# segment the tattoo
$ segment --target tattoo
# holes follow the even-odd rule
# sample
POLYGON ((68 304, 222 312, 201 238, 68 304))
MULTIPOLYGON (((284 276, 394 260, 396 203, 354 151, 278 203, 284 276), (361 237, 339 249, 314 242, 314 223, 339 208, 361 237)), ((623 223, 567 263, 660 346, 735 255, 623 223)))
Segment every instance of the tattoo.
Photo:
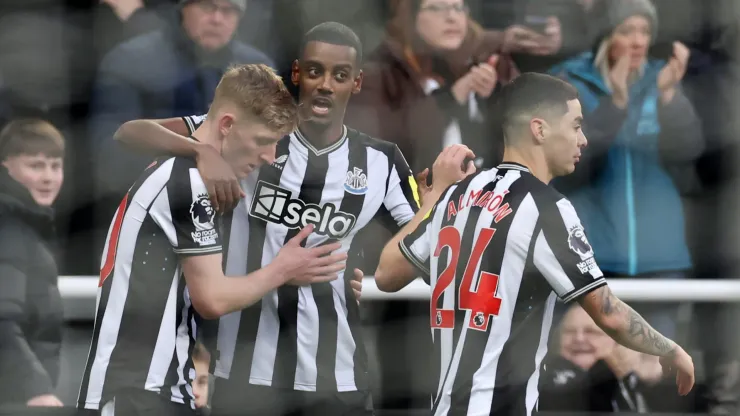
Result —
POLYGON ((614 295, 608 287, 608 285, 594 292, 598 293, 601 315, 604 320, 616 323, 602 327, 611 337, 621 344, 631 349, 648 354, 660 356, 666 356, 673 352, 675 344, 650 326, 640 315, 614 295))
POLYGON ((671 341, 651 327, 640 315, 630 308, 629 311, 629 331, 630 336, 637 340, 640 339, 644 345, 656 351, 662 356, 672 351, 673 346, 671 341))
POLYGON ((607 286, 606 290, 599 291, 601 295, 601 310, 603 314, 608 316, 610 315, 622 313, 624 309, 624 303, 614 296, 610 289, 607 286))

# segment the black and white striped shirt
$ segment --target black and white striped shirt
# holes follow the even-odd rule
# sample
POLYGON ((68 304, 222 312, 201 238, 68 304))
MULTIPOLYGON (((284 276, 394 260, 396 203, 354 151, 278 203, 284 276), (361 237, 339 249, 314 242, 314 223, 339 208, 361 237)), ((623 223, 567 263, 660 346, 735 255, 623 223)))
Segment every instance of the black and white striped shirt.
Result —
MULTIPOLYGON (((224 235, 226 258, 225 275, 244 275, 265 266, 274 259, 281 247, 308 223, 315 224, 315 231, 307 240, 307 246, 315 246, 332 241, 342 241, 340 252, 354 252, 361 243, 355 235, 373 219, 379 219, 395 232, 412 218, 418 208, 415 196, 416 185, 406 162, 396 146, 345 127, 342 138, 325 149, 316 149, 298 130, 278 142, 275 163, 260 168, 241 183, 247 195, 226 220, 228 236, 224 235)), ((367 360, 360 329, 359 310, 349 283, 353 274, 349 272, 333 282, 300 287, 286 285, 270 293, 252 307, 223 317, 219 320, 216 338, 217 358, 214 375, 237 382, 307 391, 351 391, 368 389, 367 360)), ((186 124, 195 129, 203 119, 186 117, 186 124)))
POLYGON ((94 332, 78 399, 78 408, 99 409, 123 389, 140 389, 157 393, 175 402, 194 406, 191 382, 195 377, 191 355, 199 319, 192 306, 177 257, 218 253, 222 250, 214 214, 205 187, 193 160, 181 158, 159 159, 149 166, 121 201, 110 226, 102 259, 94 332))
POLYGON ((433 415, 530 415, 537 404, 540 365, 547 351, 547 343, 557 298, 569 302, 607 283, 597 265, 580 221, 571 203, 556 191, 540 181, 521 165, 506 162, 497 168, 480 172, 449 188, 426 219, 400 243, 401 252, 429 278, 432 291, 430 318, 435 352, 433 364, 439 375, 433 402, 433 415))

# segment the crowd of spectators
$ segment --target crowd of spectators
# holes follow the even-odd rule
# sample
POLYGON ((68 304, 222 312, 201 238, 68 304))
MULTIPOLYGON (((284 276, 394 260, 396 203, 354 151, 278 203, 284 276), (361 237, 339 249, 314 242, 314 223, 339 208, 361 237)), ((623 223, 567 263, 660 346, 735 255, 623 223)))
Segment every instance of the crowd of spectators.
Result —
MULTIPOLYGON (((111 136, 124 121, 141 118, 157 119, 206 113, 220 76, 230 64, 264 63, 287 75, 303 32, 319 22, 336 19, 358 31, 366 49, 362 90, 349 101, 346 125, 398 145, 415 173, 430 167, 437 154, 449 144, 464 143, 475 151, 477 168, 494 167, 502 158, 502 140, 495 113, 496 90, 525 71, 547 72, 571 82, 579 91, 589 143, 575 173, 552 184, 574 203, 589 233, 597 261, 608 276, 659 279, 729 278, 736 270, 730 190, 736 144, 737 40, 740 11, 732 0, 324 0, 104 0, 100 1, 12 0, 0 6, 0 159, 0 403, 61 405, 56 395, 62 324, 56 278, 59 274, 95 275, 107 227, 118 200, 148 162, 118 146, 111 136)), ((541 410, 594 411, 702 410, 718 414, 737 414, 740 395, 739 347, 730 328, 732 307, 695 304, 690 335, 680 339, 680 304, 649 303, 637 307, 658 330, 702 350, 706 389, 683 401, 662 389, 657 362, 613 344, 578 306, 564 312, 543 372, 541 410)), ((385 407, 426 407, 429 375, 424 347, 429 341, 425 303, 399 302, 375 308, 367 321, 380 323, 378 341, 379 394, 385 407)), ((381 244, 362 247, 367 270, 374 270, 381 244)), ((391 237, 380 227, 369 227, 374 240, 391 237)), ((208 394, 207 379, 197 379, 204 406, 208 394)), ((196 360, 209 354, 198 348, 196 360)))

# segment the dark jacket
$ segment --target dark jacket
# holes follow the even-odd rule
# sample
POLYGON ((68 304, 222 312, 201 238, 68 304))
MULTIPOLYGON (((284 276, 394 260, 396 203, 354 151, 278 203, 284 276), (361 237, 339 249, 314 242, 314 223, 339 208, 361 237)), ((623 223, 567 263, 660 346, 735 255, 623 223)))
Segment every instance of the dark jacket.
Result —
POLYGON ((679 413, 691 413, 697 397, 695 391, 683 398, 677 394, 674 380, 670 376, 655 384, 649 384, 640 380, 636 373, 630 372, 619 380, 604 360, 598 360, 587 372, 557 354, 547 355, 542 367, 539 383, 539 391, 538 410, 544 412, 555 412, 564 414, 587 413, 605 414, 610 413, 640 413, 653 414, 658 412, 679 413))
POLYGON ((58 271, 52 248, 54 229, 51 209, 38 206, 24 187, 10 177, 4 167, 0 167, 0 405, 11 403, 24 403, 30 398, 44 394, 53 394, 59 372, 59 360, 63 319, 61 299, 57 285, 58 271))
POLYGON ((220 78, 231 64, 265 64, 272 67, 272 60, 258 50, 240 42, 233 41, 220 50, 212 53, 205 52, 186 36, 182 27, 178 25, 138 36, 124 42, 109 52, 102 61, 95 81, 91 103, 90 133, 98 154, 99 174, 103 192, 122 193, 133 183, 149 162, 151 158, 136 155, 115 144, 112 137, 117 128, 126 121, 144 118, 165 118, 198 114, 205 114, 208 110, 220 78))
POLYGON ((614 374, 604 361, 598 361, 587 371, 583 370, 560 356, 551 356, 546 361, 540 382, 539 410, 547 412, 601 412, 606 413, 619 412, 646 413, 649 409, 645 396, 646 385, 640 382, 635 373, 630 373, 620 380, 614 374))

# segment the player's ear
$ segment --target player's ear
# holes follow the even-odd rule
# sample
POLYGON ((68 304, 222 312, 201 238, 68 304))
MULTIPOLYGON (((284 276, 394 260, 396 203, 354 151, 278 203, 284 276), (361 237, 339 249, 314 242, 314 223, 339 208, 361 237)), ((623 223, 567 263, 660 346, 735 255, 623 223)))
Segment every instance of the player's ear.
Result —
POLYGON ((529 125, 530 131, 536 142, 540 144, 544 143, 546 137, 548 133, 550 128, 548 124, 544 119, 540 118, 531 118, 529 125))
POLYGON ((298 86, 300 74, 300 70, 299 59, 298 61, 297 59, 293 61, 291 68, 291 82, 295 85, 293 86, 298 86))
POLYGON ((354 83, 353 94, 357 94, 361 91, 362 83, 364 78, 364 74, 362 70, 360 70, 356 78, 355 76, 354 83))
POLYGON ((219 131, 223 137, 228 136, 231 131, 233 127, 235 122, 235 118, 233 114, 229 113, 222 113, 218 120, 219 131))

